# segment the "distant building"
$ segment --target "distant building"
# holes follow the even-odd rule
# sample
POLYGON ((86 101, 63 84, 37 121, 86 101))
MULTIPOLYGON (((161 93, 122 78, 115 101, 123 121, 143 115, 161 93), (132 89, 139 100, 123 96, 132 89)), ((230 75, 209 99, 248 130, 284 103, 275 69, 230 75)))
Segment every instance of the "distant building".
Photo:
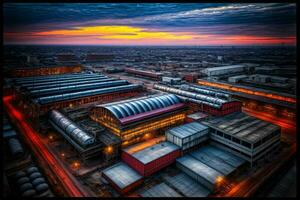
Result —
POLYGON ((179 84, 181 82, 181 78, 169 77, 162 77, 162 82, 166 82, 165 83, 173 85, 174 84, 179 84))
POLYGON ((202 73, 206 74, 208 76, 216 76, 229 74, 234 73, 239 73, 247 71, 251 66, 250 66, 247 64, 240 64, 238 65, 232 65, 228 66, 216 67, 207 68, 202 70, 202 73))

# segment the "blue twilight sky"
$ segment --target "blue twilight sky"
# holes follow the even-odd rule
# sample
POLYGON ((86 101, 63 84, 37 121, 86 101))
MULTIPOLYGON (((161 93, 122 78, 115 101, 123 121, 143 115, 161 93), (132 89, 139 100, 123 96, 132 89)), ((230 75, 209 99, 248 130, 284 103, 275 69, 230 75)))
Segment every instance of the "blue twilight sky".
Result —
POLYGON ((37 44, 118 44, 133 45, 146 44, 186 45, 199 44, 211 45, 226 44, 278 44, 282 43, 295 44, 296 30, 296 4, 286 3, 243 3, 239 4, 225 3, 146 3, 142 4, 134 3, 93 3, 89 4, 77 3, 53 3, 49 4, 43 3, 4 3, 4 43, 37 44))

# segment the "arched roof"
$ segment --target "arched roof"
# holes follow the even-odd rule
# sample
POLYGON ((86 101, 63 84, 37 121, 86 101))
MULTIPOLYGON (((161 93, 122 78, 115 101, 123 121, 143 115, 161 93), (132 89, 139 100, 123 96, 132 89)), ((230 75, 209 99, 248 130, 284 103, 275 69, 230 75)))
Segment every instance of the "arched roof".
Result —
POLYGON ((120 119, 131 116, 146 112, 152 111, 158 109, 163 108, 180 103, 180 99, 175 95, 173 94, 169 94, 167 95, 157 96, 144 99, 140 99, 129 101, 131 102, 126 102, 118 104, 104 106, 104 108, 108 109, 117 119, 120 119))

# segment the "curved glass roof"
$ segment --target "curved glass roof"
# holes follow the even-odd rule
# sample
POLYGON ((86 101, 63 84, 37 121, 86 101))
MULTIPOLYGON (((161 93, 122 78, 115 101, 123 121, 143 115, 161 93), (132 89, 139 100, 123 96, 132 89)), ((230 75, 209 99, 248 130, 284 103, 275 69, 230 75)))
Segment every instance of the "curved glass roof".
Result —
POLYGON ((105 106, 103 107, 105 108, 112 112, 115 117, 119 119, 121 119, 130 116, 154 110, 167 107, 175 104, 180 103, 180 100, 176 95, 172 94, 167 94, 169 95, 165 95, 153 97, 145 99, 141 99, 133 100, 129 102, 125 102, 123 103, 105 106))

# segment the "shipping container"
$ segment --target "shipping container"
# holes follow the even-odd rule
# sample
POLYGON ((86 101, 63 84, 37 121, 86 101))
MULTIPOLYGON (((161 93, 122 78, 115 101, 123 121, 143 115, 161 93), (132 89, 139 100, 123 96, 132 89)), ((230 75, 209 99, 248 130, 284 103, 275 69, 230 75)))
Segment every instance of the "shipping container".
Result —
POLYGON ((140 151, 134 153, 130 153, 125 150, 126 151, 123 150, 121 154, 121 159, 126 163, 133 168, 140 174, 143 176, 148 176, 167 166, 171 164, 181 155, 180 147, 169 142, 163 142, 158 144, 157 144, 144 149, 140 151))

